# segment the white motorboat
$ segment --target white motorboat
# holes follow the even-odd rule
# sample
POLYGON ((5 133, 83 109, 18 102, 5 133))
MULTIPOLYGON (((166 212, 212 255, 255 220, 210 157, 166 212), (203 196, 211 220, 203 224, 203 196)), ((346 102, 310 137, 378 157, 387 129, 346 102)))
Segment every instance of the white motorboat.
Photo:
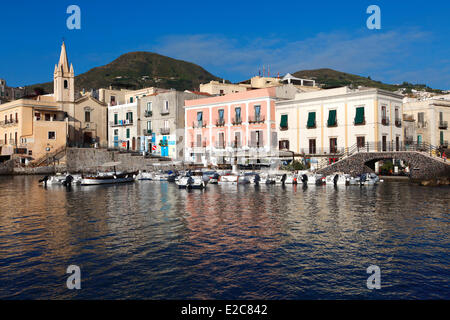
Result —
POLYGON ((245 175, 233 174, 228 174, 226 175, 220 176, 218 183, 221 184, 229 184, 227 183, 234 184, 246 184, 250 183, 250 179, 246 176, 245 175))
POLYGON ((136 178, 136 179, 141 181, 148 180, 154 180, 154 174, 152 172, 148 172, 144 171, 145 172, 140 171, 136 178))
POLYGON ((46 176, 42 179, 38 181, 46 186, 49 185, 66 185, 64 186, 71 185, 75 185, 80 184, 81 180, 81 175, 72 175, 68 173, 66 174, 60 174, 60 173, 53 176, 46 176))
POLYGON ((300 174, 299 175, 301 180, 303 184, 308 185, 320 185, 324 183, 325 183, 325 177, 322 176, 322 175, 309 172, 304 172, 300 174))
POLYGON ((276 183, 276 179, 275 175, 270 174, 266 173, 264 173, 260 175, 261 179, 260 184, 274 184, 276 183))
POLYGON ((286 179, 284 183, 287 184, 297 184, 298 182, 298 178, 297 174, 293 173, 288 173, 286 177, 286 179))
POLYGON ((189 176, 191 175, 187 175, 185 176, 179 177, 178 181, 176 181, 176 185, 177 184, 179 188, 194 189, 202 189, 206 188, 207 182, 204 181, 203 176, 204 175, 195 175, 189 176))
POLYGON ((334 174, 326 176, 326 183, 327 187, 329 185, 333 186, 334 185, 345 185, 349 184, 350 178, 350 176, 346 174, 341 173, 338 173, 334 174))
POLYGON ((255 172, 248 172, 244 174, 249 180, 251 184, 255 184, 256 185, 260 184, 261 178, 259 174, 255 172))

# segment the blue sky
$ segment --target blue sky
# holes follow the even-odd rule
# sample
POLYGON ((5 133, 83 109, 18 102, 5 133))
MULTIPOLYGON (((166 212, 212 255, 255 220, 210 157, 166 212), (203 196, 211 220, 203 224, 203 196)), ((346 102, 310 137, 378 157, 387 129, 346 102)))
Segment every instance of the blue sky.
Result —
POLYGON ((234 81, 245 80, 258 73, 262 66, 269 66, 272 74, 292 72, 304 69, 329 68, 370 77, 387 83, 400 83, 404 81, 427 84, 435 88, 450 89, 450 25, 447 20, 450 13, 450 1, 302 1, 254 1, 230 0, 225 2, 203 1, 119 1, 81 0, 35 1, 3 1, 0 13, 0 29, 2 33, 0 56, 0 78, 6 79, 9 85, 16 86, 51 81, 54 65, 58 59, 62 37, 66 39, 70 59, 77 75, 95 67, 109 63, 124 53, 135 51, 149 51, 196 63, 215 75, 234 81), (68 30, 66 26, 67 7, 74 4, 81 8, 81 30, 68 30), (377 4, 381 9, 381 30, 366 29, 367 6, 377 4))

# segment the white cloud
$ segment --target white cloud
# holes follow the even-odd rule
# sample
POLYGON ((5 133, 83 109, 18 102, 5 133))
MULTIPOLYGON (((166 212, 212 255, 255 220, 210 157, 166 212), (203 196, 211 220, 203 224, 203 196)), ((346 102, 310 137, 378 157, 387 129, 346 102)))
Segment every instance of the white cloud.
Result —
MULTIPOLYGON (((218 35, 208 34, 186 35, 174 35, 162 37, 151 49, 156 52, 176 58, 196 63, 217 75, 227 77, 234 81, 246 79, 258 73, 258 69, 264 65, 269 66, 272 74, 298 71, 303 69, 330 68, 341 71, 363 75, 369 75, 374 79, 386 82, 395 81, 410 81, 405 75, 420 74, 422 67, 427 74, 435 76, 440 69, 440 65, 425 65, 421 58, 434 40, 431 34, 418 30, 376 31, 361 30, 352 34, 342 32, 320 33, 312 37, 292 42, 285 39, 279 39, 274 37, 264 38, 257 38, 245 41, 218 35)), ((450 85, 450 80, 446 76, 441 85, 450 85)))

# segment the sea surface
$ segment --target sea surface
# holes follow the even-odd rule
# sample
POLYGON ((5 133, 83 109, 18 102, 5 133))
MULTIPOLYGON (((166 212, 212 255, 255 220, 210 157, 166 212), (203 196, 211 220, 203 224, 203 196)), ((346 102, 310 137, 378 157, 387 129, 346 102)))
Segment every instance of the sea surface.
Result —
POLYGON ((446 187, 422 187, 405 182, 386 182, 376 186, 360 187, 304 186, 261 186, 209 185, 205 191, 179 190, 175 184, 149 181, 116 186, 64 187, 43 187, 38 184, 39 177, 0 177, 0 299, 450 299, 450 189, 446 187), (81 290, 69 290, 65 284, 69 276, 66 272, 70 265, 79 266, 81 271, 81 290), (367 289, 367 268, 373 264, 380 268, 381 289, 367 289))

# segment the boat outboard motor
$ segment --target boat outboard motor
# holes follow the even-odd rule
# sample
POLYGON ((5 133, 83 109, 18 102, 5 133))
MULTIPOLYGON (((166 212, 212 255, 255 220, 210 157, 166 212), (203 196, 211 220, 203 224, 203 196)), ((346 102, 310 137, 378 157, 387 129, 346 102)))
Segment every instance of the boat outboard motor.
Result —
POLYGON ((65 186, 71 186, 72 183, 74 179, 71 175, 68 175, 62 183, 65 186))
POLYGON ((362 174, 360 177, 360 183, 361 185, 364 184, 364 183, 367 179, 366 174, 362 174))
POLYGON ((336 186, 339 178, 339 175, 337 174, 336 174, 333 179, 334 186, 335 184, 336 186))
POLYGON ((255 174, 254 181, 255 184, 259 184, 259 183, 261 179, 259 175, 260 174, 255 174))
POLYGON ((45 176, 43 179, 39 180, 39 184, 40 183, 44 182, 44 185, 47 186, 47 182, 49 178, 49 176, 45 176))
POLYGON ((303 174, 301 179, 302 183, 306 184, 308 182, 308 178, 306 174, 303 174))

